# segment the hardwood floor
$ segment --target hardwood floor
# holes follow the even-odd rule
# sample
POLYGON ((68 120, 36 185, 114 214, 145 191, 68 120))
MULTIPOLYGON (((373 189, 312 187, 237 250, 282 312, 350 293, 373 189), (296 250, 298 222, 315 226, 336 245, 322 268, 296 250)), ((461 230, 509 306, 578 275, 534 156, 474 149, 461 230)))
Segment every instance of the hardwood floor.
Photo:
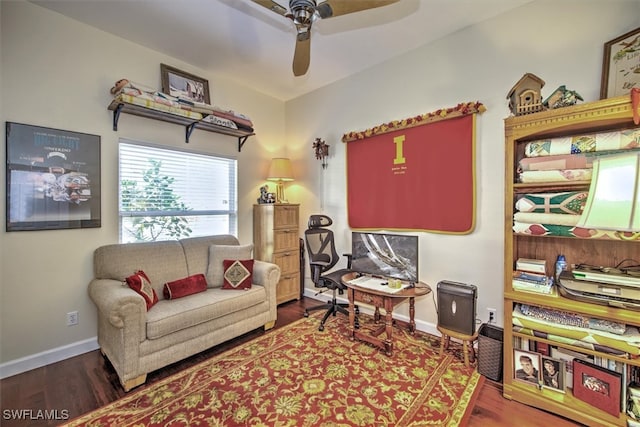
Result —
MULTIPOLYGON (((125 395, 109 362, 97 350, 1 380, 0 404, 1 414, 0 425, 7 427, 16 426, 55 426, 62 422, 64 417, 74 418, 80 415, 105 405, 125 395), (31 410, 31 418, 41 418, 26 421, 11 419, 16 410, 31 410), (58 420, 46 419, 58 416, 58 420)), ((515 426, 523 427, 548 425, 556 427, 577 426, 573 422, 513 401, 502 398, 502 384, 485 379, 468 422, 467 426, 515 426)), ((148 375, 147 384, 155 382, 188 367, 192 366, 237 345, 249 341, 265 332, 259 329, 148 375)), ((279 307, 276 328, 284 326, 302 317, 305 306, 318 304, 317 300, 304 298, 299 301, 293 301, 279 307)))

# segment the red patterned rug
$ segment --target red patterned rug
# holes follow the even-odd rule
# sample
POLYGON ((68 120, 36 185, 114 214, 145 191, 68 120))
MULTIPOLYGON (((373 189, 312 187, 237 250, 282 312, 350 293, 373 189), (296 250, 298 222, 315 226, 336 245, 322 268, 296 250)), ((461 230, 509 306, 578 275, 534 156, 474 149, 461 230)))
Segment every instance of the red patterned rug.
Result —
MULTIPOLYGON (((191 368, 138 390, 115 402, 71 421, 70 426, 285 426, 458 426, 465 420, 467 408, 471 409, 482 378, 474 368, 466 368, 454 343, 453 351, 439 357, 439 338, 419 332, 412 336, 402 328, 394 327, 394 353, 392 358, 368 344, 348 339, 348 319, 341 315, 329 319, 323 332, 317 331, 319 319, 315 315, 268 333, 191 368)), ((370 328, 374 325, 370 316, 361 315, 362 328, 370 328)))

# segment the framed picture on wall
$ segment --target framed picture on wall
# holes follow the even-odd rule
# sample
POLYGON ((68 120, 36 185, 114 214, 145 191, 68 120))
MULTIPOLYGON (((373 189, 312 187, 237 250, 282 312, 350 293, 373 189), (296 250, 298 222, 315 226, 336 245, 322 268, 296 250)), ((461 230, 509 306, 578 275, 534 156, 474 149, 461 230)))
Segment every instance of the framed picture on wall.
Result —
POLYGON ((208 81, 204 79, 165 64, 161 64, 161 72, 162 92, 178 98, 187 99, 191 101, 200 103, 211 104, 210 100, 209 87, 208 81))
POLYGON ((100 136, 25 124, 6 122, 6 231, 50 230, 55 229, 91 228, 101 227, 100 136))
POLYGON ((640 88, 640 56, 638 53, 640 50, 640 27, 612 40, 604 44, 604 51, 600 98, 602 99, 630 94, 630 90, 634 87, 640 88))

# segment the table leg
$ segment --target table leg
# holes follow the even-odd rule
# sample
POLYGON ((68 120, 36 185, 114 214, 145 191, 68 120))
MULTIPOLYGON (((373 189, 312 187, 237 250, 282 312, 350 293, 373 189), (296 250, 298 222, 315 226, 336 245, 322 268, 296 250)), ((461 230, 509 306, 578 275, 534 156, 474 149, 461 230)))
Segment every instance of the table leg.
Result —
POLYGON ((385 347, 386 355, 391 357, 393 354, 393 343, 392 339, 393 323, 393 319, 392 315, 393 309, 393 302, 391 298, 384 298, 384 302, 386 314, 385 319, 385 323, 386 339, 384 343, 385 347))
POLYGON ((350 338, 352 341, 355 340, 355 300, 354 289, 348 289, 347 292, 349 304, 349 323, 351 332, 350 334, 350 338))
POLYGON ((416 329, 415 316, 415 298, 410 296, 409 301, 409 333, 414 334, 416 329))

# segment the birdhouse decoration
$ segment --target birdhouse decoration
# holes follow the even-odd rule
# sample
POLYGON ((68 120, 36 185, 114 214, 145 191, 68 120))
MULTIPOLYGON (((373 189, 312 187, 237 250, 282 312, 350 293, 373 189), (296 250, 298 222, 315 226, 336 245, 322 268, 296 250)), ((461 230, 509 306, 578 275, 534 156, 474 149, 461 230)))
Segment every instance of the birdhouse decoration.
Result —
POLYGON ((541 96, 541 89, 545 83, 543 80, 531 73, 526 73, 513 87, 506 98, 509 99, 509 106, 512 113, 516 116, 538 112, 544 109, 541 96))
POLYGON ((579 101, 584 101, 580 94, 573 90, 567 89, 565 85, 561 85, 542 103, 545 108, 553 109, 575 105, 579 101))

